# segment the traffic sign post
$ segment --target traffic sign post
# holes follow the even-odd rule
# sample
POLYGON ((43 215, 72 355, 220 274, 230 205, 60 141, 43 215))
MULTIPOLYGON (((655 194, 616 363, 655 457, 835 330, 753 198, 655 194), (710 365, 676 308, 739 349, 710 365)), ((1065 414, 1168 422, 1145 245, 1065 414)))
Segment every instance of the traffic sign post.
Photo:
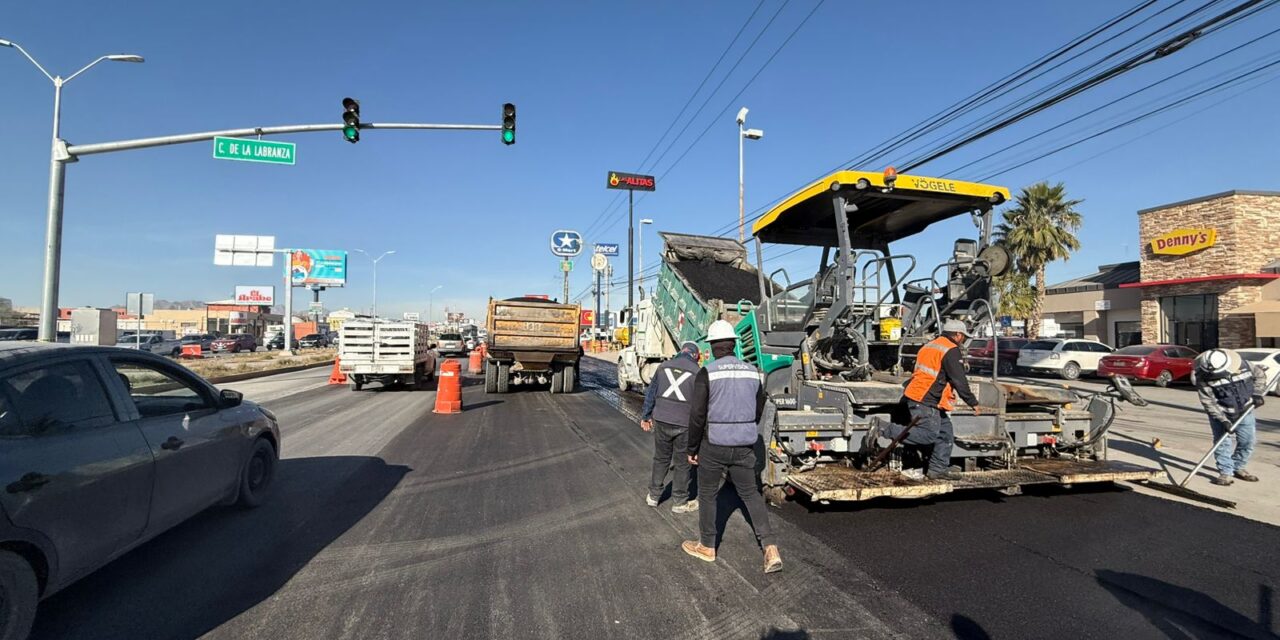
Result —
POLYGON ((593 324, 594 332, 593 339, 598 339, 598 335, 600 327, 601 305, 601 293, 603 272, 608 268, 608 259, 605 253, 598 251, 603 246, 612 246, 616 256, 617 245, 606 245, 596 244, 597 253, 592 256, 591 265, 595 273, 596 278, 595 295, 595 312, 593 320, 593 324))
POLYGON ((213 142, 213 158, 218 159, 292 165, 296 163, 296 143, 226 137, 214 137, 213 142))

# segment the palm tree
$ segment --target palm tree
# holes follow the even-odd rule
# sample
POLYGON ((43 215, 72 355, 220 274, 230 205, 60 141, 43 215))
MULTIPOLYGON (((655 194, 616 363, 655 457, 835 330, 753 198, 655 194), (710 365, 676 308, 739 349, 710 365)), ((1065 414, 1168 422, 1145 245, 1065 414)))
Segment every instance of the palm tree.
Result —
POLYGON ((1025 276, 1035 276, 1027 327, 1028 338, 1038 337, 1046 286, 1045 269, 1047 264, 1056 260, 1067 260, 1072 252, 1079 249, 1080 244, 1075 235, 1082 223, 1082 216, 1075 208, 1082 200, 1068 199, 1062 182, 1052 186, 1045 182, 1039 182, 1023 189, 1018 196, 1014 207, 1004 212, 1004 221, 996 227, 996 235, 1013 256, 1016 268, 1025 276))

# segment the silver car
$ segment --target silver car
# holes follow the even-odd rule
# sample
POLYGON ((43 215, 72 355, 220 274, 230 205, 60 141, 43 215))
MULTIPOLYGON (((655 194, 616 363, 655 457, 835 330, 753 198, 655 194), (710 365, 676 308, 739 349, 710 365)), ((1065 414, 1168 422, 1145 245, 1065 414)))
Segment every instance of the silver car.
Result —
POLYGON ((460 333, 446 333, 440 335, 437 345, 437 350, 440 355, 447 356, 462 356, 467 354, 467 347, 460 333))

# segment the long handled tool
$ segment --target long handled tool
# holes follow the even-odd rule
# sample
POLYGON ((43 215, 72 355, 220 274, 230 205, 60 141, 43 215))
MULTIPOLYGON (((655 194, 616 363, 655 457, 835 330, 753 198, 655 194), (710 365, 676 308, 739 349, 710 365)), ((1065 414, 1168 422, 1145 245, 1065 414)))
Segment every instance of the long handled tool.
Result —
POLYGON ((867 468, 868 471, 876 471, 884 464, 888 457, 900 444, 907 436, 912 428, 920 422, 920 417, 914 417, 892 441, 871 463, 867 468))
MULTIPOLYGON (((1171 480, 1168 484, 1152 482, 1146 483, 1145 486, 1185 498, 1204 502, 1225 508, 1236 508, 1236 502, 1204 494, 1187 488, 1187 484, 1195 477, 1208 460, 1227 438, 1234 435, 1240 423, 1256 409, 1251 403, 1216 441, 1181 482, 1175 483, 1171 474, 1166 468, 1166 473, 1171 480)), ((1280 375, 1266 385, 1263 396, 1270 393, 1277 382, 1280 382, 1280 375)))

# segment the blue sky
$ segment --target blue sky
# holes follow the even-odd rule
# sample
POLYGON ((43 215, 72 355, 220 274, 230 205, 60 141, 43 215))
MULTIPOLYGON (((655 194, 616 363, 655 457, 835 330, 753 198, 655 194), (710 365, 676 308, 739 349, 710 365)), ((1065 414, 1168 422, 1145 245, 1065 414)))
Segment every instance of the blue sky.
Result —
MULTIPOLYGON (((379 307, 383 312, 424 311, 432 288, 437 315, 447 306, 480 315, 487 297, 560 292, 559 267, 547 248, 549 234, 559 228, 588 229, 617 195, 604 189, 606 170, 635 170, 757 2, 275 2, 16 3, 6 8, 0 36, 22 44, 53 73, 66 75, 103 53, 138 53, 148 58, 142 66, 104 62, 64 89, 63 136, 75 144, 235 127, 340 121, 342 96, 359 97, 365 121, 497 123, 502 102, 518 104, 518 143, 505 148, 496 132, 365 132, 359 145, 346 144, 337 132, 276 137, 298 143, 298 164, 290 167, 212 160, 210 142, 87 157, 68 169, 61 305, 118 305, 128 290, 145 290, 167 299, 225 299, 235 284, 278 284, 280 270, 212 266, 214 233, 272 234, 284 246, 398 251, 379 265, 379 307)), ((778 18, 655 170, 659 190, 639 200, 636 216, 654 218, 656 229, 695 233, 716 231, 736 219, 736 110, 749 105, 749 124, 767 132, 747 147, 747 210, 755 209, 1101 22, 1123 8, 1109 1, 964 3, 826 2, 737 100, 730 101, 817 2, 767 0, 727 59, 732 62, 781 6, 778 18), (714 121, 711 131, 672 167, 697 134, 714 121)), ((1085 274, 1101 263, 1137 258, 1136 209, 1229 189, 1280 189, 1277 167, 1279 81, 1210 108, 1225 92, 993 179, 1014 189, 1043 178, 1063 181, 1084 204, 1083 248, 1069 263, 1051 266, 1052 280, 1085 274)), ((23 306, 39 304, 52 86, 13 49, 0 49, 1 120, 0 235, 6 254, 0 294, 23 306)), ((951 169, 1280 25, 1280 10, 1271 10, 915 172, 969 179, 983 177, 980 165, 949 174, 951 169)), ((1270 38, 1084 123, 1089 123, 1276 51, 1280 38, 1270 38)), ((371 301, 371 267, 354 253, 348 289, 324 294, 329 306, 367 307, 371 301)), ((943 260, 953 237, 971 228, 957 219, 901 246, 930 263, 943 260)), ((596 225, 587 242, 625 242, 625 207, 596 225)), ((589 283, 585 258, 571 275, 575 294, 589 283)), ((651 229, 645 248, 653 265, 659 244, 651 229)), ((693 103, 696 108, 728 67, 727 62, 693 103)), ((776 264, 804 271, 793 256, 776 264)))

